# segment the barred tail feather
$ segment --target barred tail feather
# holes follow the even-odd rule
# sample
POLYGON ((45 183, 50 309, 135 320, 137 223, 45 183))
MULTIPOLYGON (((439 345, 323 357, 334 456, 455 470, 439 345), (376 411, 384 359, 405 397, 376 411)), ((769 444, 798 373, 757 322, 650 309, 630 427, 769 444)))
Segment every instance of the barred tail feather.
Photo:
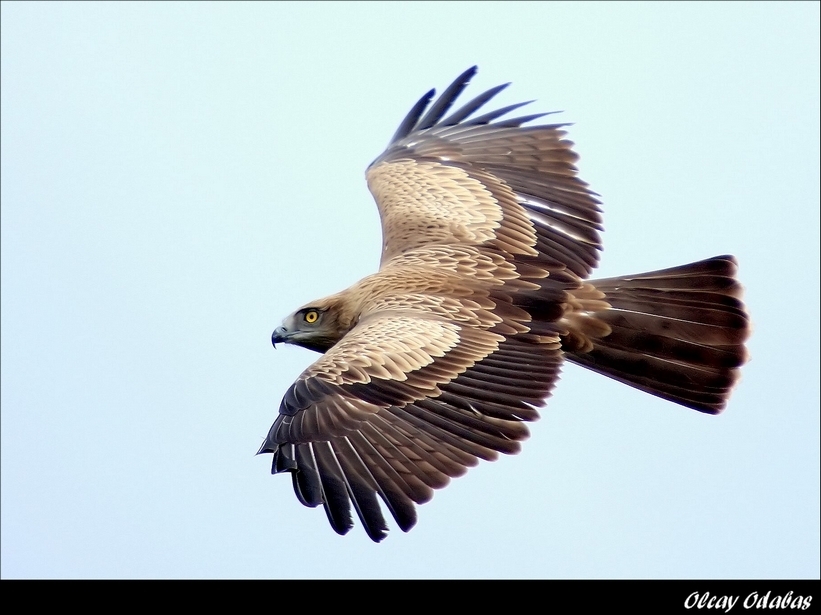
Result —
MULTIPOLYGON (((568 360, 643 391, 705 413, 715 414, 722 411, 739 376, 739 368, 748 359, 744 343, 750 333, 750 322, 741 299, 742 288, 735 278, 737 266, 733 256, 721 256, 674 268, 636 275, 590 281, 596 290, 602 292, 610 308, 583 312, 584 317, 605 324, 610 333, 591 337, 585 346, 571 344, 565 349, 568 360)), ((590 296, 589 286, 584 292, 590 296)))

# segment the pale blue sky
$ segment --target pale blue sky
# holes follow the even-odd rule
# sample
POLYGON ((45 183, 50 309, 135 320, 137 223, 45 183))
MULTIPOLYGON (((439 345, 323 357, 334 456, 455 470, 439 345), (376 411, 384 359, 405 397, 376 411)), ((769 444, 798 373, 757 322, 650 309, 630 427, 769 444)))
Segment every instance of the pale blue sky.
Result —
POLYGON ((123 577, 398 578, 819 578, 819 3, 436 3, 432 4, 2 3, 2 312, 2 578, 119 578, 123 577), (520 455, 476 467, 420 508, 417 528, 373 545, 359 525, 346 538, 333 534, 322 511, 299 505, 287 477, 269 475, 270 456, 253 456, 274 419, 283 392, 316 355, 294 347, 271 349, 270 332, 296 306, 346 287, 378 267, 380 223, 362 175, 413 103, 431 86, 441 90, 473 63, 480 71, 466 96, 511 80, 499 104, 535 99, 534 111, 562 110, 581 156, 581 174, 603 198, 606 227, 600 277, 662 268, 728 252, 736 255, 755 329, 749 345, 752 358, 725 414, 705 417, 570 365, 520 455))

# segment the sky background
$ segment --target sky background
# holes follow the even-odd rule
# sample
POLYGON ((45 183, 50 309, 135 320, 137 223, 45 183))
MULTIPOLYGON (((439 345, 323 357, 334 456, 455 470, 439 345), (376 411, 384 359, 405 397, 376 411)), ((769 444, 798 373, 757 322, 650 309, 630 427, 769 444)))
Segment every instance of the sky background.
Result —
POLYGON ((2 516, 2 578, 819 578, 819 3, 570 3, 293 3, 2 3, 2 251, 2 516), (270 476, 270 455, 255 456, 287 388, 317 355, 296 347, 271 348, 270 333, 296 307, 344 288, 377 269, 381 242, 378 215, 364 181, 364 169, 382 150, 412 104, 431 86, 441 91, 465 68, 480 66, 465 100, 496 84, 512 81, 498 105, 538 98, 532 111, 560 110, 581 155, 581 175, 603 197, 606 231, 599 277, 647 271, 726 253, 736 254, 754 327, 748 364, 726 412, 717 417, 698 414, 570 365, 519 455, 475 467, 419 509, 419 524, 407 535, 396 528, 377 546, 359 525, 344 538, 333 533, 322 510, 300 506, 287 476, 270 476))

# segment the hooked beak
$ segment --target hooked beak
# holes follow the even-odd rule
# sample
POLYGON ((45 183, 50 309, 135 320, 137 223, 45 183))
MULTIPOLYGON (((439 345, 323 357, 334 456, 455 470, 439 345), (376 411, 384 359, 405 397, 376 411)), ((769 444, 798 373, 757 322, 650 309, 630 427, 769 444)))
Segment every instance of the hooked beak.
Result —
POLYGON ((285 343, 287 336, 287 330, 282 325, 274 330, 271 337, 272 344, 275 348, 277 343, 285 343))

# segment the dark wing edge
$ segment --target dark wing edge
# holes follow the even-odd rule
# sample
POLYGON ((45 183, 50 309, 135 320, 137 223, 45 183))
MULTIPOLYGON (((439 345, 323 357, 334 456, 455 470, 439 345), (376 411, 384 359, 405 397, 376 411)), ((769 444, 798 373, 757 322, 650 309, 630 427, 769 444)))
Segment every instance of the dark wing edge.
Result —
MULTIPOLYGON (((453 105, 478 71, 478 66, 473 66, 460 74, 432 105, 428 108, 436 92, 435 88, 430 90, 418 100, 405 117, 389 142, 388 149, 414 133, 429 129, 458 125, 473 126, 486 124, 534 101, 518 103, 487 113, 470 121, 465 120, 511 84, 507 83, 493 87, 474 98, 444 120, 442 118, 453 105), (427 108, 427 114, 422 115, 427 108)), ((516 127, 555 112, 534 114, 506 120, 495 124, 500 127, 516 127)))

